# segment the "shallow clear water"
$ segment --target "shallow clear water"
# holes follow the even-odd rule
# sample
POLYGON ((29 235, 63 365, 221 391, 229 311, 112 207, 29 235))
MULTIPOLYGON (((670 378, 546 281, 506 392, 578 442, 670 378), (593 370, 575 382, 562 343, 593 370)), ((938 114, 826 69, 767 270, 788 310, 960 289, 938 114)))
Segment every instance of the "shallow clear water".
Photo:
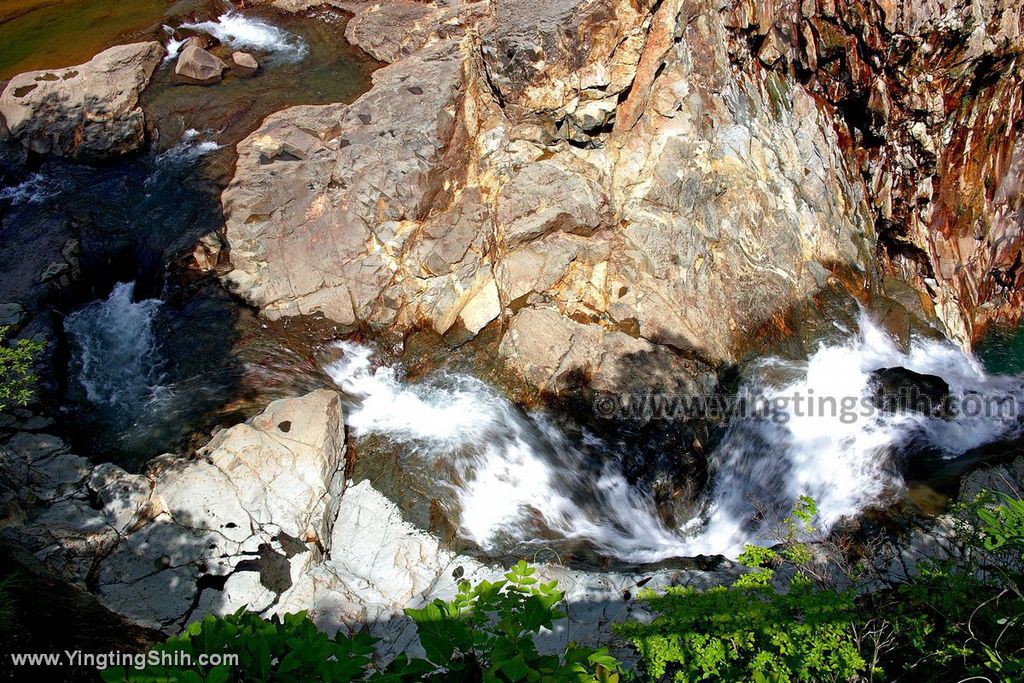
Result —
MULTIPOLYGON (((168 7, 166 0, 59 0, 51 4, 37 3, 11 7, 10 13, 14 14, 24 7, 36 7, 0 24, 0 82, 24 71, 71 66, 84 62, 103 49, 118 44, 148 39, 164 17, 168 7)), ((0 7, 0 14, 6 13, 0 7)))

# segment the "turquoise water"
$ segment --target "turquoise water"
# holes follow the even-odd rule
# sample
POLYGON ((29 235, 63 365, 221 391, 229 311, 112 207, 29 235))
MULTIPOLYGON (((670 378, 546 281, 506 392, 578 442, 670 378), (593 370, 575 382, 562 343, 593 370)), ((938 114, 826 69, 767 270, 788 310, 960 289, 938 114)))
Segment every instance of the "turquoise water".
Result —
POLYGON ((995 374, 1024 374, 1024 325, 1019 325, 1015 327, 1005 327, 995 328, 986 335, 975 347, 975 353, 988 372, 995 374))

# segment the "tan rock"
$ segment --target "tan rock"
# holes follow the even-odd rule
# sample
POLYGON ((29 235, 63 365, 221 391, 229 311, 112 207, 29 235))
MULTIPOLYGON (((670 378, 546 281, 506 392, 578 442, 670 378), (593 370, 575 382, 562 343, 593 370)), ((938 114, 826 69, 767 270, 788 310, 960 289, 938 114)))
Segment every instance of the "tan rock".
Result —
POLYGON ((232 58, 231 71, 241 76, 248 77, 255 76, 259 69, 260 65, 254 56, 246 52, 236 51, 232 53, 232 58))
POLYGON ((95 160, 118 156, 137 149, 145 140, 145 118, 138 99, 164 54, 163 47, 156 41, 114 47, 102 52, 87 63, 67 68, 29 72, 13 77, 0 95, 0 112, 12 136, 33 151, 84 160, 95 160))
POLYGON ((223 73, 228 67, 224 62, 214 55, 190 41, 179 53, 174 69, 174 77, 177 82, 201 85, 210 85, 222 81, 223 73))

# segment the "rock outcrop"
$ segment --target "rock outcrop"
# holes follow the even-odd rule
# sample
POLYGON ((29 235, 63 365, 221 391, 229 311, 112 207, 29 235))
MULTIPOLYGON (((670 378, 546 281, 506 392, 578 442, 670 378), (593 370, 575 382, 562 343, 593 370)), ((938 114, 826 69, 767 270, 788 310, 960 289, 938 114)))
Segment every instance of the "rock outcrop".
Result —
POLYGON ((89 586, 106 607, 144 626, 175 631, 198 609, 211 610, 217 605, 246 604, 257 610, 265 609, 329 548, 334 499, 344 486, 345 448, 340 398, 336 393, 322 390, 300 398, 277 401, 251 421, 219 433, 195 459, 166 455, 151 461, 145 474, 131 474, 112 464, 95 465, 69 452, 60 440, 49 435, 19 432, 2 448, 3 506, 8 533, 66 580, 89 586))
MULTIPOLYGON (((223 196, 233 269, 226 282, 270 316, 320 313, 339 323, 401 333, 420 326, 463 338, 492 325, 506 337, 499 347, 512 367, 541 389, 556 390, 569 377, 584 378, 628 355, 656 350, 709 365, 741 359, 760 330, 789 308, 840 281, 858 290, 875 279, 874 234, 866 184, 842 154, 840 113, 819 104, 797 80, 756 68, 745 74, 734 69, 727 15, 710 5, 650 4, 602 0, 554 3, 504 0, 483 14, 463 11, 471 19, 424 32, 419 18, 410 30, 424 46, 375 74, 373 89, 353 104, 295 108, 271 117, 241 145, 235 178, 223 196), (559 358, 540 362, 529 353, 557 349, 559 358)), ((384 2, 354 19, 390 10, 384 2)), ((353 29, 353 40, 373 44, 353 29)))
POLYGON ((18 75, 9 82, 0 97, 0 112, 11 135, 31 150, 40 153, 51 153, 73 159, 91 161, 115 157, 137 149, 145 140, 145 116, 137 101, 165 52, 158 42, 146 42, 114 47, 102 52, 85 64, 61 69, 34 71, 18 75))
POLYGON ((886 267, 931 296, 949 334, 966 346, 992 321, 1014 322, 1021 317, 1024 276, 1022 261, 1021 154, 1019 136, 1024 120, 1020 83, 1024 82, 1024 8, 1017 2, 977 0, 946 4, 863 0, 761 3, 755 0, 740 0, 727 9, 734 65, 743 70, 757 69, 752 56, 773 73, 790 75, 818 100, 844 117, 842 150, 868 186, 871 210, 886 267))
MULTIPOLYGON (((0 490, 4 536, 31 550, 42 563, 71 583, 88 588, 109 609, 134 623, 174 633, 187 622, 211 613, 224 614, 244 607, 266 615, 304 610, 327 632, 367 627, 382 639, 383 655, 390 656, 408 648, 416 631, 401 609, 453 596, 460 576, 472 581, 499 579, 505 569, 445 549, 435 538, 405 521, 398 507, 366 483, 345 482, 346 456, 340 398, 336 392, 320 390, 299 398, 276 401, 252 421, 221 432, 194 459, 165 455, 151 462, 145 474, 131 474, 112 464, 90 465, 53 436, 17 432, 0 450, 0 490)), ((610 622, 625 618, 639 608, 631 599, 638 587, 690 584, 705 587, 726 581, 736 573, 727 562, 722 571, 667 569, 646 573, 586 572, 548 564, 539 566, 539 577, 560 582, 570 602, 569 619, 545 637, 555 646, 563 644, 567 627, 574 639, 596 646, 611 642, 610 622)))

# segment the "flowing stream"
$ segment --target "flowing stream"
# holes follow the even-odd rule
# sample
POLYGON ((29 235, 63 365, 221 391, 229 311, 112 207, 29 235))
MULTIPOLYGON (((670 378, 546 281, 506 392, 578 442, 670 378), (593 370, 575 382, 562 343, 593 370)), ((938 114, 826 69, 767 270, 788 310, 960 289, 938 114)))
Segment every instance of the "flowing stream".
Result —
POLYGON ((304 40, 278 27, 259 19, 243 15, 235 11, 229 11, 214 20, 182 24, 181 28, 208 34, 234 50, 254 50, 267 54, 284 61, 299 62, 308 54, 308 47, 304 40))
POLYGON ((111 3, 106 0, 60 0, 0 23, 0 46, 9 45, 0 66, 7 76, 25 68, 58 67, 84 62, 109 45, 140 40, 160 40, 173 54, 188 34, 207 33, 224 45, 216 48, 223 57, 236 48, 253 52, 262 67, 254 79, 228 73, 222 82, 208 87, 173 83, 173 58, 159 66, 140 100, 146 114, 149 144, 138 153, 96 165, 74 163, 55 157, 34 157, 7 167, 7 149, 0 149, 0 261, 9 265, 0 283, 0 302, 20 301, 29 309, 57 311, 53 318, 34 317, 35 333, 64 342, 55 359, 61 366, 52 381, 63 424, 77 453, 135 468, 161 453, 185 448, 188 436, 217 424, 237 422, 279 395, 280 386, 267 391, 249 382, 247 367, 253 357, 273 356, 279 341, 268 335, 250 312, 223 290, 212 275, 200 276, 182 269, 196 240, 224 225, 219 196, 234 170, 235 145, 269 114, 293 105, 352 101, 366 89, 377 62, 342 40, 345 15, 324 7, 311 14, 289 15, 263 7, 240 11, 225 3, 190 0, 175 2, 111 3), (50 286, 40 286, 40 274, 52 265, 63 269, 50 286), (74 29, 81 31, 94 34, 80 40, 74 29))
MULTIPOLYGON (((134 11, 100 0, 68 0, 0 24, 0 39, 14 46, 0 62, 0 79, 24 69, 73 65, 118 40, 160 39, 170 52, 142 97, 153 144, 137 156, 94 167, 51 158, 36 161, 0 190, 0 260, 12 268, 0 284, 0 301, 19 300, 12 283, 38 282, 41 270, 75 243, 78 288, 54 306, 66 316, 50 333, 66 336, 68 365, 60 398, 77 451, 131 466, 178 447, 214 413, 242 420, 239 404, 265 405, 269 393, 247 396, 239 350, 249 344, 274 361, 263 366, 263 383, 280 382, 283 395, 300 393, 324 381, 310 351, 277 347, 260 325, 209 278, 175 277, 175 265, 199 238, 224 224, 218 197, 233 169, 234 145, 270 113, 291 105, 351 101, 366 89, 375 63, 337 38, 343 15, 323 8, 316 17, 207 7, 192 0, 171 4, 147 0, 134 11), (187 34, 208 33, 229 49, 254 51, 263 68, 253 80, 229 76, 209 88, 171 84, 172 63, 187 34), (87 24, 105 29, 78 41, 87 24)), ((1024 379, 988 373, 973 359, 945 342, 918 341, 905 352, 866 317, 845 342, 823 345, 805 362, 765 358, 746 366, 740 398, 771 409, 731 420, 710 452, 711 483, 694 503, 691 519, 671 526, 659 512, 651 491, 627 476, 639 456, 627 441, 567 427, 551 414, 523 411, 492 386, 468 374, 441 370, 413 383, 399 366, 376 363, 372 349, 345 341, 335 345, 338 358, 323 369, 348 400, 346 421, 360 438, 377 437, 401 453, 401 466, 436 488, 461 537, 493 556, 533 547, 584 547, 601 556, 638 564, 705 554, 736 555, 745 543, 765 539, 801 494, 815 497, 825 527, 901 495, 905 459, 924 449, 950 461, 986 444, 1020 435, 1017 413, 944 419, 864 410, 872 393, 872 371, 898 366, 944 378, 956 399, 1024 401, 1024 379)))
POLYGON ((79 309, 65 319, 64 326, 73 347, 72 374, 85 390, 87 400, 99 409, 108 408, 125 423, 133 422, 160 388, 163 362, 159 354, 154 322, 162 302, 156 298, 134 301, 134 283, 118 283, 106 300, 94 302, 79 309))
POLYGON ((650 493, 629 483, 622 470, 629 452, 586 433, 572 439, 544 414, 523 412, 493 388, 470 376, 440 371, 417 383, 406 383, 398 366, 375 366, 369 348, 345 342, 337 344, 342 357, 327 367, 328 374, 352 401, 347 422, 361 436, 376 434, 404 447, 403 465, 441 479, 458 516, 459 533, 488 553, 499 553, 532 545, 556 546, 565 541, 583 541, 602 555, 637 563, 704 554, 736 555, 746 543, 766 539, 801 494, 815 497, 824 527, 898 495, 903 484, 895 458, 910 442, 928 444, 950 459, 985 443, 1017 434, 1020 419, 959 416, 950 422, 917 414, 870 411, 871 371, 896 366, 944 377, 954 397, 1008 398, 1024 402, 1024 379, 986 374, 976 361, 947 343, 918 342, 906 353, 899 350, 885 333, 865 318, 856 334, 843 344, 822 346, 806 363, 765 358, 749 367, 741 394, 751 403, 772 409, 732 420, 711 458, 718 465, 698 515, 678 528, 668 528, 657 513, 650 493), (797 398, 814 398, 818 407, 837 405, 837 410, 813 410, 797 398))

